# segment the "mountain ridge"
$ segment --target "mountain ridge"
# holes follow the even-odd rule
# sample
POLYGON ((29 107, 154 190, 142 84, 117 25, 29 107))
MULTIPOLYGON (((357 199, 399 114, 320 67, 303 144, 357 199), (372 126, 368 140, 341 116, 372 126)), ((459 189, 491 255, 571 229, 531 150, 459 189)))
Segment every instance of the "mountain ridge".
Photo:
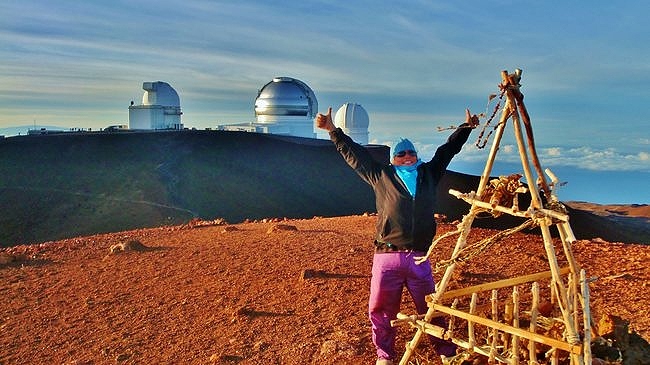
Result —
MULTIPOLYGON (((183 224, 194 218, 210 220, 220 218, 232 223, 272 217, 305 218, 316 216, 343 216, 374 212, 374 197, 370 188, 347 166, 330 141, 244 132, 186 130, 169 132, 88 132, 12 137, 0 140, 0 177, 0 246, 35 243, 100 233, 116 232, 131 229, 183 224)), ((573 209, 569 203, 571 223, 578 238, 600 238, 613 242, 649 243, 648 225, 631 216, 603 216, 581 209, 573 209)), ((465 192, 475 190, 479 180, 477 176, 448 171, 439 185, 439 211, 453 221, 467 213, 469 205, 447 193, 450 188, 465 192)), ((517 222, 510 217, 479 219, 477 225, 489 228, 501 228, 517 222)), ((377 159, 387 159, 388 146, 367 146, 377 159)), ((527 207, 529 196, 520 196, 520 206, 527 207)))

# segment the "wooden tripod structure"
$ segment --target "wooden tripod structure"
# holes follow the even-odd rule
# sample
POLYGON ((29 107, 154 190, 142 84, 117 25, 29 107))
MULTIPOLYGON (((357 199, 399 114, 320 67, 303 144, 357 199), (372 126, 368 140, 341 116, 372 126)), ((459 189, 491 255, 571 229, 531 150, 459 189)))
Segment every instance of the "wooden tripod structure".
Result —
MULTIPOLYGON (((409 316, 399 313, 394 325, 406 322, 418 330, 407 346, 399 365, 407 365, 424 334, 431 335, 454 342, 468 354, 477 353, 488 357, 491 364, 498 362, 515 365, 521 363, 539 365, 537 353, 540 349, 547 349, 546 358, 550 364, 559 364, 560 353, 568 359, 570 365, 591 365, 591 317, 589 307, 589 292, 584 270, 580 269, 571 251, 571 244, 576 240, 569 223, 569 218, 547 183, 537 158, 530 121, 520 89, 521 70, 517 69, 512 75, 502 70, 500 88, 506 101, 495 134, 493 142, 477 191, 466 193, 450 190, 450 194, 469 203, 471 207, 459 225, 458 238, 449 264, 441 280, 437 283, 436 292, 427 297, 429 309, 424 316, 409 316), (449 291, 445 290, 458 263, 456 259, 466 244, 476 214, 487 210, 525 218, 540 227, 550 271, 449 291), (512 118, 518 150, 531 198, 530 207, 525 211, 519 211, 515 204, 511 207, 485 202, 484 193, 488 186, 493 165, 506 124, 512 118), (539 302, 539 280, 549 280, 553 305, 558 307, 562 317, 554 320, 560 322, 563 329, 561 339, 537 333, 538 323, 543 317, 538 310, 539 302), (476 314, 476 304, 479 293, 492 290, 492 319, 476 314), (519 309, 519 286, 532 282, 532 303, 528 313, 519 309), (557 228, 568 267, 560 269, 550 229, 554 224, 557 228), (497 289, 512 287, 512 299, 501 317, 498 312, 497 289), (449 306, 442 305, 443 300, 457 299, 464 296, 471 296, 471 303, 468 311, 456 309, 455 305, 449 306), (432 317, 440 315, 450 316, 450 328, 443 328, 431 324, 432 317), (460 320, 467 322, 467 337, 457 336, 451 325, 460 320), (530 314, 530 325, 525 330, 519 327, 520 312, 530 314), (484 341, 475 339, 475 326, 483 326, 487 335, 484 341), (523 120, 528 144, 525 143, 521 124, 523 120), (530 164, 531 159, 538 176, 535 180, 530 164), (528 347, 519 346, 523 339, 528 347)), ((546 170, 554 185, 558 181, 550 170, 546 170)))

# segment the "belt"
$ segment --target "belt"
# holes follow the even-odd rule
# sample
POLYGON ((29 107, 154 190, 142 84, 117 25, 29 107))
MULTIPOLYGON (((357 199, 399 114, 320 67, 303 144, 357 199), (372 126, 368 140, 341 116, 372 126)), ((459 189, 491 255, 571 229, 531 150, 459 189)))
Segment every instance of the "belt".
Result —
POLYGON ((410 248, 400 247, 397 246, 393 244, 386 242, 375 241, 375 252, 383 253, 392 252, 413 252, 414 250, 410 248))

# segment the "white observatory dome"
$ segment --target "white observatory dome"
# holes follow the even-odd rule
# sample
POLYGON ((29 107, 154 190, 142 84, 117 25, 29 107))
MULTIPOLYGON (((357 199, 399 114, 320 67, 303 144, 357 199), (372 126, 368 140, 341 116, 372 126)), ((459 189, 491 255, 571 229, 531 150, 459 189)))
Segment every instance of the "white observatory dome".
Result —
POLYGON ((356 142, 363 145, 368 144, 368 137, 369 117, 367 112, 361 105, 354 103, 349 103, 349 102, 342 105, 337 111, 334 117, 334 122, 337 127, 339 127, 356 142))
POLYGON ((129 128, 140 130, 167 130, 171 129, 178 130, 183 130, 183 125, 180 118, 182 114, 179 95, 168 83, 160 81, 154 82, 144 82, 142 87, 145 91, 143 95, 141 105, 134 105, 133 100, 129 108, 129 128))
POLYGON ((143 85, 144 92, 142 100, 142 105, 158 105, 170 107, 180 107, 180 100, 176 91, 168 83, 160 81, 154 82, 144 82, 143 85))
POLYGON ((314 93, 310 87, 300 80, 288 77, 276 77, 270 82, 263 86, 260 90, 255 100, 255 114, 258 123, 274 125, 271 129, 272 133, 281 134, 286 134, 314 138, 313 120, 318 112, 318 104, 314 93))

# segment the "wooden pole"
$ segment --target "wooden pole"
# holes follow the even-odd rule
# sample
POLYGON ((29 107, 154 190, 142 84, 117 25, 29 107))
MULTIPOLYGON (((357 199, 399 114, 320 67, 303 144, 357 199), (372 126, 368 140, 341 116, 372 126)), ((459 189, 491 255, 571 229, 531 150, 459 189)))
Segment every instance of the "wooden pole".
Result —
POLYGON ((574 344, 579 343, 580 340, 576 330, 576 326, 571 314, 569 301, 566 289, 564 286, 563 281, 559 273, 560 270, 555 253, 550 231, 547 225, 542 224, 540 227, 541 228, 544 240, 544 244, 553 277, 551 284, 555 289, 558 297, 558 305, 562 313, 562 315, 566 328, 566 337, 568 342, 574 344))
POLYGON ((567 221, 563 221, 557 224, 557 228, 561 239, 565 256, 572 270, 572 273, 577 277, 580 271, 580 268, 571 250, 571 246, 576 240, 571 228, 567 221))
POLYGON ((576 329, 579 333, 580 322, 578 310, 578 299, 581 293, 577 292, 579 283, 578 276, 572 273, 568 276, 568 287, 567 294, 569 299, 570 307, 568 308, 569 312, 573 313, 573 320, 576 325, 576 329))
POLYGON ((526 218, 533 218, 531 217, 540 218, 547 217, 562 221, 568 221, 568 217, 566 214, 543 208, 530 208, 526 211, 516 211, 511 208, 500 206, 498 205, 494 207, 489 203, 481 201, 477 193, 462 193, 454 189, 450 189, 449 193, 460 199, 462 199, 471 204, 489 211, 496 211, 514 216, 526 218))
MULTIPOLYGON (((540 280, 551 279, 552 275, 551 270, 542 272, 506 279, 488 283, 480 284, 469 287, 447 291, 442 295, 441 299, 448 299, 466 295, 470 295, 476 292, 486 291, 490 290, 503 288, 540 280)), ((560 269, 560 274, 564 275, 570 272, 569 266, 564 268, 560 269)))
MULTIPOLYGON (((582 297, 578 293, 579 276, 580 268, 571 250, 571 245, 575 240, 569 226, 567 231, 568 222, 562 222, 557 224, 557 227, 565 256, 569 264, 571 271, 569 278, 569 298, 572 302, 572 309, 568 309, 574 313, 574 321, 577 325, 579 322, 577 310, 578 306, 578 300, 582 301, 582 297)), ((584 303, 582 303, 583 307, 584 303)))
MULTIPOLYGON (((505 302, 503 318, 503 322, 510 325, 513 325, 514 313, 514 298, 512 297, 505 302)), ((506 332, 502 335, 503 341, 504 355, 510 346, 510 335, 506 332)))
MULTIPOLYGON (((519 328, 519 296, 518 287, 514 285, 512 294, 513 302, 513 320, 512 324, 514 328, 519 328)), ((512 365, 519 365, 519 338, 517 335, 513 335, 512 342, 512 365)))
MULTIPOLYGON (((498 344, 497 339, 498 341, 498 331, 496 327, 492 327, 491 336, 492 336, 491 343, 490 355, 488 361, 489 364, 494 364, 495 356, 497 353, 496 349, 498 344)), ((498 300, 497 290, 496 289, 492 291, 491 301, 492 305, 492 321, 499 323, 498 322, 498 310, 497 306, 498 300)))
MULTIPOLYGON (((512 117, 518 149, 522 166, 524 170, 524 175, 528 184, 529 190, 531 197, 531 203, 532 207, 539 209, 543 208, 534 177, 531 172, 525 145, 523 140, 518 111, 513 108, 512 117)), ((511 102, 511 95, 508 91, 508 102, 511 102)))
POLYGON ((588 304, 590 301, 589 297, 590 295, 588 283, 586 276, 585 270, 581 270, 580 274, 581 286, 581 292, 583 300, 583 318, 584 336, 583 340, 584 350, 583 348, 584 356, 584 364, 590 365, 592 364, 591 341, 591 317, 590 308, 588 304))
MULTIPOLYGON (((448 331, 450 335, 450 337, 453 333, 455 325, 455 318, 456 317, 452 316, 451 317, 449 320, 448 327, 448 331)), ((457 297, 453 302, 451 306, 452 309, 456 309, 458 305, 459 301, 457 297)))
MULTIPOLYGON (((532 333, 536 333, 537 327, 537 321, 539 302, 539 284, 536 282, 534 282, 531 289, 533 298, 532 297, 531 312, 531 321, 529 327, 529 331, 532 333)), ((536 347, 536 342, 532 340, 529 340, 528 350, 529 352, 529 364, 537 364, 536 347)))
MULTIPOLYGON (((551 219, 539 219, 539 225, 543 235, 544 244, 553 278, 552 285, 556 287, 557 291, 559 304, 566 327, 568 341, 575 344, 579 342, 579 338, 577 334, 575 323, 572 318, 570 309, 571 305, 562 279, 559 273, 560 271, 555 252, 549 227, 551 219)), ((512 115, 513 123, 521 160, 526 178, 529 183, 529 190, 531 194, 532 205, 537 208, 541 208, 541 201, 537 189, 536 184, 532 183, 532 174, 529 166, 518 116, 518 114, 515 110, 512 115)))
MULTIPOLYGON (((511 85, 510 91, 516 102, 517 108, 520 110, 526 131, 528 145, 532 160, 546 198, 549 200, 551 199, 551 193, 545 178, 536 152, 533 132, 532 125, 530 121, 530 118, 524 103, 524 97, 520 90, 519 80, 521 79, 522 69, 516 69, 514 75, 508 75, 509 84, 511 85)), ((531 180, 529 183, 533 183, 531 180)))
MULTIPOLYGON (((474 331, 474 323, 470 320, 468 320, 468 337, 469 347, 472 351, 476 344, 475 336, 474 331)), ((469 313, 472 315, 476 315, 476 309, 478 297, 478 293, 473 293, 471 299, 470 305, 470 309, 469 313)))
POLYGON ((558 365, 559 361, 559 356, 558 349, 556 348, 552 348, 551 351, 551 365, 558 365))

